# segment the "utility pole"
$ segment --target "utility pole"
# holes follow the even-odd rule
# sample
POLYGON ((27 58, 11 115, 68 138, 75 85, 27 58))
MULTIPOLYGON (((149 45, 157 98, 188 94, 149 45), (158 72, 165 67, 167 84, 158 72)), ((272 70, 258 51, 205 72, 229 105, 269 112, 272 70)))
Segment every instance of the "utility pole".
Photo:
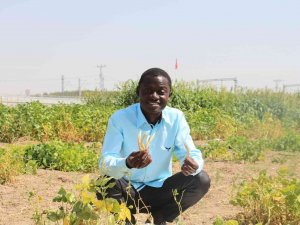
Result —
POLYGON ((81 81, 79 77, 78 82, 78 94, 80 98, 81 96, 81 81))
POLYGON ((64 75, 62 75, 61 78, 61 93, 63 96, 64 92, 64 75))
POLYGON ((99 76, 100 80, 100 86, 99 84, 100 91, 103 91, 104 89, 104 78, 102 70, 102 68, 106 67, 106 65, 97 65, 97 66, 100 70, 99 76))
POLYGON ((276 79, 278 80, 273 80, 275 83, 275 91, 279 91, 279 83, 283 81, 284 80, 276 79))

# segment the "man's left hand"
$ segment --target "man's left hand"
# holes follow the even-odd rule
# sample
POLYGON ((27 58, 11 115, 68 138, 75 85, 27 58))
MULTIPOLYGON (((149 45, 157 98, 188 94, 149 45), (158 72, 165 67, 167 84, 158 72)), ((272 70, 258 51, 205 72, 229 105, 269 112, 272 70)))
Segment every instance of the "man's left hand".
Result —
POLYGON ((194 159, 189 156, 188 155, 185 159, 183 164, 181 168, 182 173, 186 176, 190 175, 196 172, 199 166, 198 165, 194 159))

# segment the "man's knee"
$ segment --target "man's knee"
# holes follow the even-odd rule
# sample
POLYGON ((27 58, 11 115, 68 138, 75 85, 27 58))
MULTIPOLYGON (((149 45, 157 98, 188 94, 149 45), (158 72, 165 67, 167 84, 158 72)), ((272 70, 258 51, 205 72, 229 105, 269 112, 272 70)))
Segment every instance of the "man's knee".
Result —
POLYGON ((197 188, 203 195, 208 192, 208 191, 210 187, 211 182, 210 178, 206 172, 202 170, 201 172, 196 175, 195 176, 197 188))

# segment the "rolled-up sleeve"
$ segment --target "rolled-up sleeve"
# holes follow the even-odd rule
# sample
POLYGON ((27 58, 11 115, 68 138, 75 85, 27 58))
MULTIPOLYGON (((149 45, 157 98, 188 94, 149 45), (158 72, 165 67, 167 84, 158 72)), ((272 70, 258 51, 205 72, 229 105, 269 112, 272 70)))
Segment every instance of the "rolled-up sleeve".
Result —
POLYGON ((130 169, 126 166, 126 159, 121 153, 122 146, 123 142, 123 136, 121 128, 120 128, 116 125, 116 121, 113 115, 109 120, 106 133, 103 144, 102 150, 102 154, 99 160, 99 166, 100 172, 101 174, 105 174, 115 178, 118 179, 129 173, 130 169))
POLYGON ((184 145, 186 145, 189 149, 190 153, 190 157, 191 157, 195 160, 198 165, 198 167, 197 171, 193 174, 191 175, 195 175, 197 174, 203 169, 204 163, 204 162, 201 151, 195 147, 194 143, 190 134, 190 129, 188 124, 182 112, 179 116, 178 121, 177 135, 176 135, 174 151, 175 156, 180 160, 180 164, 182 165, 187 155, 187 150, 186 150, 184 145))

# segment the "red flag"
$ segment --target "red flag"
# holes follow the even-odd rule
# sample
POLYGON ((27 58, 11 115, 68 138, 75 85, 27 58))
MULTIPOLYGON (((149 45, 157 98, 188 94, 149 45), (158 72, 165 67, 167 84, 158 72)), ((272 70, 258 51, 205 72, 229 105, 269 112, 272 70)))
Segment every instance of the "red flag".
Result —
POLYGON ((175 65, 175 69, 178 69, 178 60, 176 59, 175 65))

